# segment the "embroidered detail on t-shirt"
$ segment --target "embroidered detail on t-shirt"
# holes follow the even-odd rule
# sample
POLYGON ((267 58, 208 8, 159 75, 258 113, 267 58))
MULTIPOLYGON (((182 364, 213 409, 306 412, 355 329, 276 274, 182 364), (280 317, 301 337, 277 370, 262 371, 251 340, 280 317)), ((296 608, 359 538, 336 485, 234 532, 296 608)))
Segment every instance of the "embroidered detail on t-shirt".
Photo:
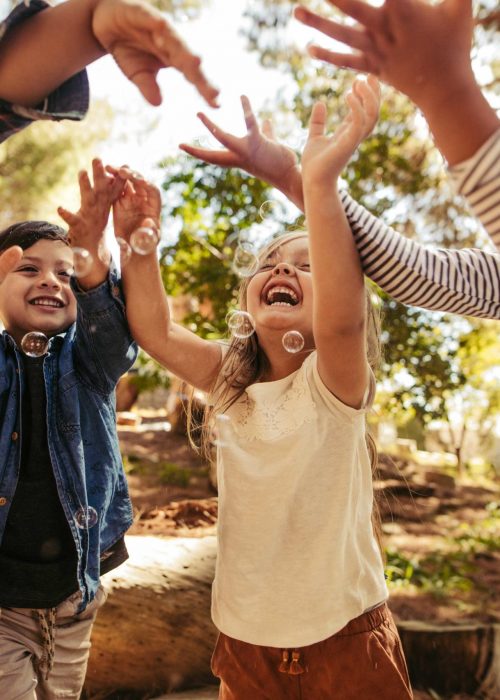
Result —
POLYGON ((294 378, 290 387, 276 399, 268 400, 263 396, 258 398, 258 403, 245 392, 242 397, 227 411, 231 418, 231 423, 237 435, 247 440, 260 440, 269 441, 281 438, 294 432, 305 423, 310 423, 316 420, 316 405, 312 398, 303 367, 294 378))

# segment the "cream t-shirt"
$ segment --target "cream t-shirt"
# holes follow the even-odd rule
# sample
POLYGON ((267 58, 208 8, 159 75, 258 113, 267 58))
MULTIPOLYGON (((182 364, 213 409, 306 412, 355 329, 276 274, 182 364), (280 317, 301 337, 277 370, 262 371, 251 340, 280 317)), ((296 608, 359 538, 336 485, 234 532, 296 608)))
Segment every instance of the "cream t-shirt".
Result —
POLYGON ((373 495, 371 468, 365 440, 365 409, 356 410, 343 404, 324 385, 317 371, 317 355, 314 351, 296 372, 278 381, 252 384, 227 412, 230 420, 219 421, 218 460, 219 513, 218 530, 219 549, 212 592, 212 617, 217 628, 229 636, 248 643, 283 648, 306 646, 327 638, 341 629, 351 620, 387 598, 382 558, 372 529, 371 518, 373 495))

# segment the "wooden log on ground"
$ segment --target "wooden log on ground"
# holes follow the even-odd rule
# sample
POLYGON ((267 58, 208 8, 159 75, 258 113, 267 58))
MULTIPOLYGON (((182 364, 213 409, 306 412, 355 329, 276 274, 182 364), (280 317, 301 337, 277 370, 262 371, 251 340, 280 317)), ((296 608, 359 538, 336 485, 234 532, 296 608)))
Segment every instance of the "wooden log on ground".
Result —
POLYGON ((402 621, 397 624, 403 645, 413 687, 425 690, 432 690, 436 693, 447 697, 456 693, 467 693, 477 697, 500 698, 500 625, 490 624, 468 624, 444 625, 413 621, 402 621))
POLYGON ((216 551, 216 537, 209 536, 198 538, 184 538, 126 537, 130 559, 117 569, 104 576, 102 580, 109 597, 97 617, 92 636, 92 646, 85 688, 91 692, 115 690, 165 693, 177 689, 214 682, 210 669, 210 659, 215 643, 217 632, 210 619, 211 586, 214 575, 216 551))

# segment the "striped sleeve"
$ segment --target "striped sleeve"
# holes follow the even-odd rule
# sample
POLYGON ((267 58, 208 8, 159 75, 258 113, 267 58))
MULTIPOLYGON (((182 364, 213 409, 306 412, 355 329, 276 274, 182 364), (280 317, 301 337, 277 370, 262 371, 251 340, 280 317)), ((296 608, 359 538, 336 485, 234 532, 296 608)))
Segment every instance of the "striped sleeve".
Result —
POLYGON ((500 320, 500 254, 490 253, 476 249, 449 250, 429 248, 406 238, 374 216, 350 197, 347 192, 341 191, 341 198, 359 253, 364 273, 390 295, 402 303, 433 310, 500 320))
POLYGON ((462 163, 452 167, 449 172, 456 188, 459 193, 466 197, 474 213, 485 227, 497 249, 500 250, 500 129, 498 129, 478 151, 473 157, 462 163))

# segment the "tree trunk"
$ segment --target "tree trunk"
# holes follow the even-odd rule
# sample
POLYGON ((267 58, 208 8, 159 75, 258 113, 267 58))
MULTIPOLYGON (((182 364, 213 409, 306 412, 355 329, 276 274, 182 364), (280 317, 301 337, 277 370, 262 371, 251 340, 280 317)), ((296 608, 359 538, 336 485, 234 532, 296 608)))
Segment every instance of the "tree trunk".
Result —
POLYGON ((474 624, 440 625, 431 623, 411 621, 398 622, 398 628, 402 641, 412 683, 415 688, 434 691, 447 697, 455 693, 468 693, 475 696, 479 692, 487 693, 487 697, 500 698, 500 625, 486 624, 474 624))
POLYGON ((210 619, 210 600, 216 553, 216 537, 209 536, 200 538, 184 538, 126 537, 130 559, 116 570, 103 577, 102 581, 108 593, 108 599, 96 618, 92 638, 92 646, 85 688, 92 692, 108 690, 134 690, 159 693, 214 682, 210 669, 210 659, 217 633, 210 619))

